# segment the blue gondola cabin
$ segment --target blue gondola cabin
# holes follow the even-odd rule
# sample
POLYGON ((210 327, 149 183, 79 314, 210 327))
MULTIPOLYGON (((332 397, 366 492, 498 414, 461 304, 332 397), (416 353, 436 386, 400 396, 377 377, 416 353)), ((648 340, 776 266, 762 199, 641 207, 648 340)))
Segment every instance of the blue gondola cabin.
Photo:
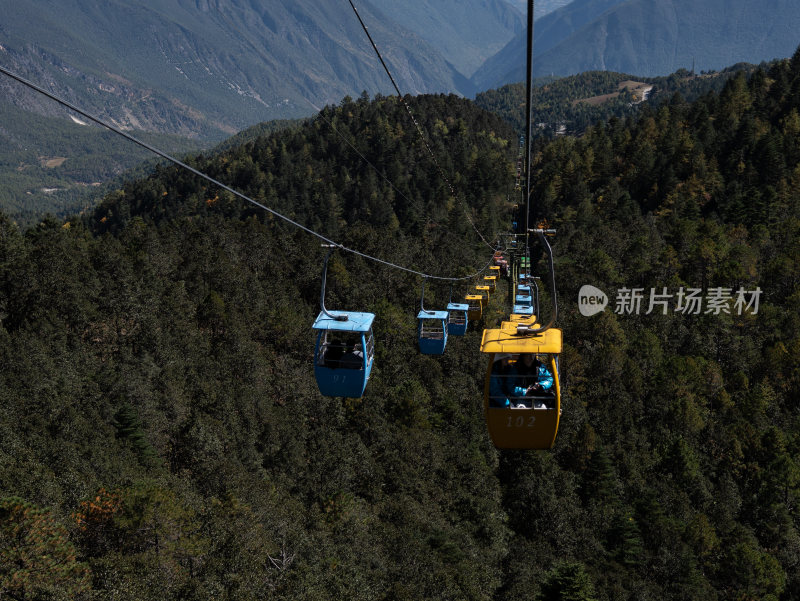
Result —
POLYGON ((465 335, 467 330, 469 305, 461 303, 449 303, 447 307, 448 315, 448 334, 451 335, 460 336, 465 335))
POLYGON ((534 314, 532 305, 527 305, 515 304, 513 308, 513 313, 520 315, 531 316, 534 314))
POLYGON ((448 333, 447 323, 448 321, 448 311, 429 311, 421 310, 418 314, 418 340, 420 352, 424 354, 443 354, 445 349, 448 333))
POLYGON ((372 326, 375 315, 371 313, 336 311, 327 311, 332 316, 347 316, 347 320, 340 321, 320 312, 312 327, 318 331, 314 359, 314 372, 320 392, 323 396, 360 398, 363 394, 373 366, 374 354, 374 337, 372 331, 372 326))

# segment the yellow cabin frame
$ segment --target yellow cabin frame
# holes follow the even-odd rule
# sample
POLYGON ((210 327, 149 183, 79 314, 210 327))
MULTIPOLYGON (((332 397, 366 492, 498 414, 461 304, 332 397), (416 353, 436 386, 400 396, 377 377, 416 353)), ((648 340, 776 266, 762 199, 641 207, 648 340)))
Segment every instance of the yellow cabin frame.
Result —
POLYGON ((477 294, 482 294, 485 298, 485 302, 483 306, 485 310, 488 305, 488 302, 490 298, 491 291, 489 285, 476 285, 475 288, 477 294))
POLYGON ((477 321, 481 319, 484 305, 484 299, 483 295, 476 294, 474 295, 466 295, 465 299, 468 306, 468 321, 477 321))

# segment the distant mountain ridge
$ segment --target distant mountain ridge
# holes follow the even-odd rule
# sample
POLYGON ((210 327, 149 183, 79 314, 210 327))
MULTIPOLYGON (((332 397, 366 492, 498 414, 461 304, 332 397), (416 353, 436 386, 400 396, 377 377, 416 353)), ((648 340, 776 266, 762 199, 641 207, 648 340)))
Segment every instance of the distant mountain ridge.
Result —
MULTIPOLYGON (((610 8, 625 0, 577 0, 536 20, 534 27, 534 50, 533 55, 535 59, 551 48, 568 38, 578 30, 597 18, 610 8)), ((527 45, 527 31, 514 37, 500 52, 487 60, 473 75, 472 80, 478 89, 485 90, 526 79, 525 70, 527 66, 525 62, 525 53, 527 45)), ((550 73, 537 73, 537 75, 546 75, 550 73)))
MULTIPOLYGON (((592 70, 605 70, 651 76, 665 75, 681 68, 701 70, 717 70, 739 62, 755 63, 790 56, 800 43, 800 3, 787 0, 703 0, 575 0, 571 4, 543 17, 535 26, 533 71, 535 76, 551 75, 564 76, 592 70)), ((477 89, 486 89, 525 79, 525 35, 519 35, 475 73, 472 79, 477 89)))
POLYGON ((464 75, 470 76, 490 57, 502 49, 511 38, 526 27, 525 15, 506 2, 493 0, 480 0, 471 6, 461 0, 418 0, 416 9, 410 3, 393 0, 371 0, 372 4, 393 21, 414 32, 435 48, 464 75), (483 14, 483 18, 476 18, 476 13, 483 14))
MULTIPOLYGON (((0 0, 0 62, 121 126, 218 140, 250 125, 267 120, 308 115, 324 104, 337 103, 346 95, 395 93, 348 3, 315 2, 311 0, 276 0, 266 3, 249 0, 111 0, 98 4, 79 0, 31 0, 24 2, 0 0)), ((483 57, 477 55, 477 46, 500 48, 521 26, 521 15, 502 0, 459 0, 462 14, 458 26, 488 32, 481 38, 458 47, 454 34, 437 46, 386 15, 398 11, 379 1, 360 0, 358 8, 403 93, 454 92, 469 96, 475 91, 466 75, 453 65, 464 52, 476 55, 467 62, 474 68, 483 57)), ((62 117, 64 112, 0 79, 0 95, 20 107, 62 117)), ((453 7, 421 0, 402 3, 410 20, 427 10, 432 22, 444 22, 453 7)))

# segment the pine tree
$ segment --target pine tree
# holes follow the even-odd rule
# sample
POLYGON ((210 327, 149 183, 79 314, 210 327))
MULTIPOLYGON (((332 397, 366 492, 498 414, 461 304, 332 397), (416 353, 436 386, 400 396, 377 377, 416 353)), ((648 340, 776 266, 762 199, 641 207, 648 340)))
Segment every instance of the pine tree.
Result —
POLYGON ((117 432, 117 438, 129 441, 140 460, 144 465, 151 465, 156 461, 157 454, 147 439, 137 412, 135 408, 128 403, 126 401, 114 415, 115 425, 117 432))
POLYGON ((596 601, 597 599, 593 584, 583 565, 577 562, 563 562, 554 567, 546 576, 536 601, 596 601))

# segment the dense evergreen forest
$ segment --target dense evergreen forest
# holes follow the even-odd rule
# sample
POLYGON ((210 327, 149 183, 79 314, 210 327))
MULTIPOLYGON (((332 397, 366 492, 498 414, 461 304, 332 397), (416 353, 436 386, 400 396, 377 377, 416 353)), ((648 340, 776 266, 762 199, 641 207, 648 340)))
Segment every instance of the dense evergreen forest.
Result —
MULTIPOLYGON (((311 323, 318 310, 322 250, 318 240, 176 168, 165 167, 110 194, 92 216, 60 222, 50 219, 22 232, 5 216, 0 223, 0 596, 15 599, 385 599, 586 600, 651 599, 800 599, 799 498, 800 269, 800 51, 791 59, 731 78, 720 92, 709 92, 691 103, 679 95, 638 115, 589 126, 584 136, 537 141, 533 164, 536 207, 558 230, 554 243, 565 347, 562 357, 565 414, 553 452, 496 451, 482 424, 480 332, 508 312, 499 293, 485 319, 461 339, 451 339, 443 357, 421 356, 414 346, 420 279, 351 254, 337 253, 330 268, 327 305, 376 313, 376 366, 363 400, 321 398, 313 381, 311 323), (617 305, 617 290, 762 290, 758 309, 683 311, 675 304, 638 314, 617 305), (610 308, 590 318, 578 314, 578 289, 589 283, 610 294, 610 308)), ((435 275, 470 275, 492 256, 465 217, 466 210, 483 233, 503 232, 510 218, 517 136, 511 126, 464 99, 439 95, 407 99, 459 195, 453 199, 397 98, 363 96, 325 109, 316 119, 215 155, 192 157, 192 165, 348 247, 435 275)), ((446 304, 450 290, 430 285, 425 305, 446 304)))
MULTIPOLYGON (((711 72, 698 75, 682 69, 668 76, 645 77, 606 71, 592 71, 561 78, 538 78, 533 82, 532 99, 532 113, 535 119, 535 125, 532 131, 533 137, 553 138, 559 131, 571 135, 582 135, 588 127, 600 121, 606 121, 612 118, 631 118, 639 113, 642 101, 641 94, 635 94, 620 85, 624 82, 640 82, 651 87, 645 103, 656 107, 676 93, 690 102, 710 91, 720 91, 729 78, 740 72, 751 73, 757 66, 745 63, 740 63, 718 72, 711 72)), ((477 94, 475 102, 481 107, 504 117, 521 133, 525 133, 525 83, 513 83, 477 94)))

